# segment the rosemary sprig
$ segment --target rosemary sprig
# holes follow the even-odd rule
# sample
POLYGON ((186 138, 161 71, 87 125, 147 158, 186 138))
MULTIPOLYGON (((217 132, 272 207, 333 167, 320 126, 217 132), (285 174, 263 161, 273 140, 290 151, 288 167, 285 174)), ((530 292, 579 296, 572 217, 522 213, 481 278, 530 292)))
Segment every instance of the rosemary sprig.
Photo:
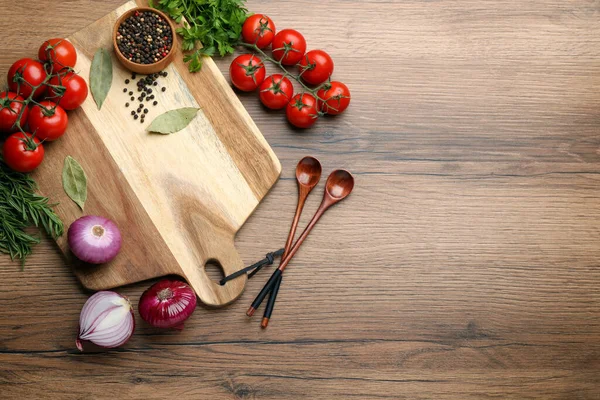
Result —
POLYGON ((24 267, 25 258, 32 252, 32 247, 40 242, 39 238, 26 233, 24 229, 31 225, 43 228, 45 232, 54 237, 62 236, 64 229, 63 223, 54 212, 48 199, 36 193, 37 187, 36 182, 28 175, 13 171, 6 165, 0 156, 0 252, 9 254, 11 259, 20 258, 24 267))

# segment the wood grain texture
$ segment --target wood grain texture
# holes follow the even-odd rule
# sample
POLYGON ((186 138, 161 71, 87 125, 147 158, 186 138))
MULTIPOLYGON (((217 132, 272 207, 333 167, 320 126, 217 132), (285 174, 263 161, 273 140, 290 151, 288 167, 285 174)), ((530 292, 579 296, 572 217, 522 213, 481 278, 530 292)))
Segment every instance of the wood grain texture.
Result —
MULTIPOLYGON (((0 393, 7 398, 120 398, 299 399, 525 399, 588 400, 600 398, 600 64, 600 2, 584 0, 562 1, 441 0, 421 1, 334 0, 325 2, 248 0, 251 10, 270 14, 279 29, 293 27, 305 33, 310 48, 325 48, 335 60, 335 76, 349 85, 354 100, 346 114, 320 121, 308 132, 289 129, 282 114, 263 110, 253 93, 239 97, 283 164, 282 178, 237 235, 236 246, 246 265, 283 246, 296 205, 295 165, 304 154, 316 155, 324 165, 324 174, 335 168, 348 168, 357 178, 353 195, 325 215, 286 272, 269 329, 259 330, 260 318, 248 319, 243 314, 270 274, 266 271, 250 281, 242 298, 224 310, 198 309, 182 333, 152 330, 138 319, 138 331, 124 349, 106 354, 77 354, 74 345, 78 314, 87 297, 53 243, 46 239, 36 250, 22 274, 17 264, 0 258, 0 393)), ((120 1, 20 2, 0 1, 0 22, 28 19, 28 26, 4 30, 5 44, 0 55, 0 73, 48 37, 71 34, 119 5, 120 1)), ((135 303, 149 282, 121 289, 135 303)), ((304 216, 316 211, 323 182, 307 202, 304 216)), ((225 76, 232 58, 214 60, 225 76)))
MULTIPOLYGON (((127 231, 124 249, 114 261, 100 266, 75 265, 75 273, 85 287, 94 290, 103 290, 171 274, 185 276, 203 303, 214 307, 229 304, 241 295, 247 279, 241 277, 223 286, 214 283, 205 272, 204 265, 212 259, 221 265, 225 274, 236 272, 244 266, 234 246, 234 236, 279 176, 281 168, 278 160, 219 71, 211 60, 200 74, 190 75, 180 56, 164 70, 169 73, 154 90, 159 104, 155 107, 147 103, 146 123, 133 119, 129 113, 137 103, 128 108, 129 94, 123 92, 124 86, 138 94, 135 81, 125 84, 131 73, 118 62, 114 53, 112 35, 115 21, 137 4, 131 1, 69 37, 78 50, 77 70, 86 80, 90 73, 91 61, 98 48, 108 49, 113 59, 113 84, 102 109, 98 110, 92 96, 85 101, 80 112, 73 114, 70 119, 73 134, 60 141, 47 145, 52 161, 41 166, 33 175, 40 184, 40 191, 60 203, 57 212, 67 226, 83 214, 66 196, 56 173, 67 154, 81 162, 90 179, 90 191, 94 200, 86 205, 85 214, 108 216, 127 231), (154 135, 144 131, 152 120, 164 112, 183 107, 201 108, 198 114, 186 128, 172 135, 154 135), (197 103, 199 98, 210 98, 210 102, 197 103), (159 91, 163 86, 168 92, 159 91)), ((59 248, 73 261, 65 237, 58 239, 59 248)))

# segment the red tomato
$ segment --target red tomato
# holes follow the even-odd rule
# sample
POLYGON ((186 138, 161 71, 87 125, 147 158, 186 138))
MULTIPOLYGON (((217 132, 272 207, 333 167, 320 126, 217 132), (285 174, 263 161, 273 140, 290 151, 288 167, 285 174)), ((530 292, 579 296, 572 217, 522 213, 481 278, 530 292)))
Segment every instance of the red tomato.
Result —
POLYGON ((267 107, 271 109, 283 109, 289 102, 293 95, 293 85, 289 79, 280 74, 274 74, 269 77, 260 85, 259 96, 262 103, 267 107))
POLYGON ((85 100, 88 94, 88 88, 85 80, 78 75, 72 72, 69 72, 65 74, 60 74, 52 77, 49 82, 48 99, 56 102, 65 110, 73 110, 79 107, 85 100), (63 97, 58 100, 61 95, 63 97), (64 90, 60 87, 64 87, 64 90))
POLYGON ((350 92, 347 86, 341 82, 333 81, 323 86, 324 87, 317 92, 319 99, 318 106, 319 110, 328 114, 335 115, 342 113, 349 105, 351 99, 350 92))
POLYGON ((40 105, 36 105, 30 110, 28 122, 30 131, 38 138, 45 141, 52 141, 57 139, 63 135, 68 125, 68 117, 65 111, 58 105, 50 101, 42 101, 40 105))
POLYGON ((305 93, 303 94, 298 94, 294 96, 287 106, 286 113, 288 121, 293 125, 299 128, 307 128, 313 125, 316 121, 318 117, 318 112, 316 106, 317 102, 314 96, 305 93))
POLYGON ((45 81, 47 74, 42 64, 30 58, 24 58, 15 62, 10 68, 7 75, 7 79, 10 91, 17 93, 25 99, 29 98, 33 91, 32 87, 39 86, 36 90, 33 97, 36 98, 40 97, 45 91, 45 86, 41 86, 40 85, 45 81))
POLYGON ((38 139, 27 133, 18 132, 8 137, 3 146, 3 157, 6 164, 12 169, 19 172, 31 172, 39 166, 43 160, 44 156, 44 150, 43 146, 38 139))
POLYGON ((40 61, 47 62, 52 65, 52 69, 55 73, 65 68, 74 68, 77 60, 77 54, 73 45, 65 39, 56 38, 54 39, 49 39, 42 44, 38 51, 38 57, 40 61))
POLYGON ((17 131, 18 129, 15 125, 19 114, 24 107, 24 110, 20 122, 21 127, 24 127, 27 120, 29 109, 19 102, 25 101, 22 97, 12 92, 2 92, 0 95, 0 133, 11 133, 17 131))
POLYGON ((250 54, 243 54, 234 59, 230 66, 230 77, 234 86, 243 91, 254 91, 264 80, 266 73, 264 65, 261 59, 254 55, 250 54))
POLYGON ((301 76, 303 80, 309 84, 318 85, 326 81, 332 75, 334 68, 334 63, 330 56, 324 50, 311 50, 305 54, 299 64, 301 69, 301 76))
POLYGON ((242 28, 242 37, 245 43, 253 44, 262 49, 268 46, 272 41, 276 31, 274 23, 268 16, 261 14, 254 14, 246 19, 242 28))
POLYGON ((291 29, 284 29, 275 35, 272 42, 272 52, 273 56, 276 60, 280 61, 285 65, 295 65, 301 60, 305 53, 306 49, 306 42, 302 34, 295 30, 291 29))

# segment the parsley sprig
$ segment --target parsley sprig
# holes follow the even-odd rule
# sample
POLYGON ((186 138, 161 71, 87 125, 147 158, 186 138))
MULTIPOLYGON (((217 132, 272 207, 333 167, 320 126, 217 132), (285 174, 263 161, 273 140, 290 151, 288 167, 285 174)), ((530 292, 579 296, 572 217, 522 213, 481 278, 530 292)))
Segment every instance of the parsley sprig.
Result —
POLYGON ((195 72, 200 70, 202 66, 202 57, 207 56, 212 56, 216 54, 223 56, 234 52, 234 48, 241 34, 242 26, 248 15, 248 11, 245 7, 245 0, 159 0, 157 7, 166 13, 179 24, 183 21, 183 26, 176 31, 183 37, 182 47, 183 51, 193 51, 184 56, 184 60, 188 65, 190 71, 195 72))

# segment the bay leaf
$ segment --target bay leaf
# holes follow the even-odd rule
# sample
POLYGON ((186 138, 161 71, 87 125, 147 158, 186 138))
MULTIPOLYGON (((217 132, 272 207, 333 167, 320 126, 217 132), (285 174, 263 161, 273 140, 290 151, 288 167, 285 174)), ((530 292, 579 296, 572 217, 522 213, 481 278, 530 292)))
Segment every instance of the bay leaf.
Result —
POLYGON ((90 89, 99 110, 100 110, 110 89, 112 82, 113 74, 111 57, 109 52, 103 48, 99 48, 96 52, 92 61, 90 72, 90 89))
POLYGON ((199 110, 199 108, 188 107, 190 108, 183 108, 172 110, 162 114, 154 119, 150 125, 146 130, 150 132, 165 134, 169 134, 177 132, 185 128, 194 118, 199 110))
POLYGON ((82 167, 75 159, 68 155, 65 159, 62 174, 63 188, 66 194, 83 210, 85 202, 87 198, 87 177, 82 167))

